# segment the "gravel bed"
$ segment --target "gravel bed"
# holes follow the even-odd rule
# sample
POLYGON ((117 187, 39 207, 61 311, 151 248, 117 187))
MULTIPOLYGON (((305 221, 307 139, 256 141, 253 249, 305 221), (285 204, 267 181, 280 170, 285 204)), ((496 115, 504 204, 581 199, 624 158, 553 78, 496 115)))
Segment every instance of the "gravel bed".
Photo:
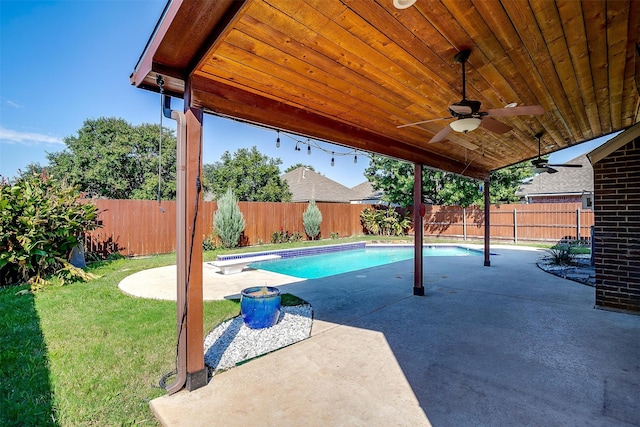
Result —
POLYGON ((312 322, 312 307, 308 304, 295 306, 282 306, 278 323, 272 327, 261 329, 252 329, 247 327, 240 316, 228 320, 219 325, 207 335, 204 342, 205 358, 205 365, 216 371, 232 368, 239 363, 273 351, 310 337, 312 322))

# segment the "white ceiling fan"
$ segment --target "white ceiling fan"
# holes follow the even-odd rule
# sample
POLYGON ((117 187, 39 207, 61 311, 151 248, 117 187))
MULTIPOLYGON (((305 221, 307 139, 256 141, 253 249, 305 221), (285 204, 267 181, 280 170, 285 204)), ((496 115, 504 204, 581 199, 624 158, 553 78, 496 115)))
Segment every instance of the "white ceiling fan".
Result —
POLYGON ((434 137, 428 143, 432 143, 444 140, 451 130, 464 133, 474 130, 481 127, 496 133, 502 134, 510 131, 512 127, 493 119, 492 117, 499 117, 543 114, 544 110, 540 105, 518 107, 514 105, 496 109, 489 109, 485 111, 480 111, 481 103, 480 101, 466 99, 466 63, 471 52, 469 48, 457 53, 454 58, 455 61, 462 64, 462 100, 448 106, 450 117, 433 119, 397 126, 397 128, 402 128, 440 120, 455 119, 446 127, 434 135, 434 137))

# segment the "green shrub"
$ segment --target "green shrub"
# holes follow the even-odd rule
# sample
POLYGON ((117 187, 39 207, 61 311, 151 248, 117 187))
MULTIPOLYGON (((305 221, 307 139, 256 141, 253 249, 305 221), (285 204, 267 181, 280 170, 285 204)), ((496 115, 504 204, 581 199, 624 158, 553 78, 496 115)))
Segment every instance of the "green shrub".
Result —
POLYGON ((29 281, 34 289, 50 282, 48 276, 54 275, 57 282, 64 284, 66 280, 79 278, 87 280, 93 277, 68 262, 72 249, 80 243, 83 233, 98 227, 97 218, 98 214, 97 207, 92 204, 79 202, 81 195, 76 188, 60 182, 44 174, 32 174, 21 177, 14 182, 4 181, 0 182, 0 285, 6 285, 29 281))
POLYGON ((221 241, 224 248, 232 248, 237 246, 246 224, 243 215, 240 210, 233 190, 230 187, 221 198, 217 201, 219 209, 215 212, 213 221, 214 229, 221 241))
POLYGON ((296 242, 302 240, 302 236, 299 232, 295 232, 291 233, 287 230, 284 230, 282 226, 279 231, 272 233, 271 243, 287 243, 296 242))
POLYGON ((303 214, 303 225, 306 233, 308 237, 312 240, 316 239, 320 233, 320 225, 322 221, 322 215, 320 210, 316 205, 314 200, 311 200, 308 206, 303 214))
POLYGON ((402 216, 393 208, 389 207, 387 208, 366 208, 360 213, 361 222, 367 234, 390 236, 398 236, 405 235, 411 224, 410 216, 402 216))
POLYGON ((552 263, 556 265, 571 265, 574 261, 576 253, 574 249, 575 244, 571 242, 567 243, 563 243, 557 244, 552 247, 544 250, 546 251, 552 263))

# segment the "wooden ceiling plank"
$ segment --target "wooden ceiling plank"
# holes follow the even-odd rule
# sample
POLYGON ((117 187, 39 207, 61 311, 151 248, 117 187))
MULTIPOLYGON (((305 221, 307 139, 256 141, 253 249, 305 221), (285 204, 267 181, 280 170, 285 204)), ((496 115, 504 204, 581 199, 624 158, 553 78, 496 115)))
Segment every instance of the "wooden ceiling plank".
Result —
POLYGON ((627 42, 627 52, 623 92, 622 111, 622 127, 628 127, 636 123, 640 115, 640 109, 639 107, 640 99, 640 3, 636 1, 631 3, 629 14, 629 24, 627 42))
POLYGON ((219 49, 220 54, 215 56, 209 63, 201 68, 202 71, 208 73, 211 79, 233 82, 234 86, 245 90, 300 107, 305 106, 319 113, 353 123, 362 122, 373 128, 381 127, 381 123, 376 123, 375 117, 371 115, 358 121, 355 115, 362 112, 357 106, 357 100, 346 96, 337 99, 336 91, 308 80, 305 86, 294 84, 296 74, 290 71, 279 76, 263 72, 265 62, 259 58, 248 54, 243 56, 239 48, 235 54, 231 54, 228 46, 227 49, 219 49), (341 102, 351 102, 351 105, 346 105, 341 102))
MULTIPOLYGON (((459 92, 458 84, 450 84, 459 80, 459 71, 454 69, 449 63, 455 54, 455 50, 450 56, 443 58, 432 50, 430 46, 437 46, 447 42, 443 39, 439 40, 433 38, 429 40, 430 45, 426 45, 408 28, 399 21, 379 4, 372 6, 371 4, 356 0, 345 0, 354 15, 345 15, 345 22, 353 23, 350 27, 352 32, 365 41, 368 31, 365 26, 376 28, 384 28, 384 33, 378 33, 380 49, 385 50, 393 46, 393 51, 387 51, 386 56, 392 60, 401 57, 403 67, 408 70, 427 74, 427 79, 443 88, 443 93, 459 92), (360 28, 355 27, 356 17, 359 22, 360 28), (403 52, 400 56, 396 46, 403 52)), ((430 26, 424 22, 423 29, 430 26)), ((315 0, 323 4, 325 0, 315 0)))
MULTIPOLYGON (((564 93, 569 101, 572 110, 580 128, 580 135, 576 135, 576 139, 581 140, 591 139, 593 135, 584 107, 586 102, 581 95, 581 91, 578 85, 575 65, 571 60, 565 37, 567 31, 575 31, 557 24, 561 22, 558 10, 554 2, 540 2, 532 5, 532 8, 546 46, 553 62, 556 72, 561 82, 564 93)), ((574 27, 579 26, 581 23, 574 23, 574 27)))
POLYGON ((606 25, 606 0, 594 0, 589 3, 588 7, 583 8, 584 20, 589 25, 585 25, 586 39, 588 44, 590 65, 599 116, 601 131, 605 134, 610 133, 612 129, 610 106, 609 102, 607 42, 606 25))
POLYGON ((312 66, 332 76, 348 85, 361 91, 377 97, 390 105, 394 105, 403 108, 409 105, 405 97, 380 86, 343 66, 331 58, 323 55, 314 50, 306 50, 301 54, 304 49, 304 45, 285 34, 252 17, 247 17, 238 26, 239 30, 251 37, 258 39, 269 45, 278 46, 286 55, 295 56, 312 66))
MULTIPOLYGON (((374 116, 388 120, 388 111, 401 115, 405 111, 398 106, 386 102, 368 92, 362 91, 357 87, 333 76, 318 68, 285 53, 268 44, 250 37, 239 32, 229 34, 228 43, 256 57, 255 61, 260 62, 256 67, 269 66, 265 61, 269 61, 273 64, 272 73, 285 81, 295 82, 295 86, 308 87, 320 96, 328 96, 333 99, 339 100, 351 111, 364 115, 364 121, 360 121, 360 125, 364 125, 370 116, 374 116)), ((244 55, 232 57, 225 55, 229 58, 247 65, 244 55)), ((339 116, 343 113, 335 113, 339 116)))
MULTIPOLYGON (((506 12, 501 6, 494 3, 483 1, 475 1, 474 5, 488 26, 500 42, 501 49, 487 52, 492 62, 506 78, 508 83, 514 85, 518 88, 519 96, 515 101, 529 105, 539 104, 547 107, 547 114, 553 114, 553 109, 557 108, 546 86, 540 83, 533 86, 532 82, 541 82, 542 79, 530 57, 525 54, 525 49, 515 28, 506 12)), ((564 140, 560 133, 545 120, 543 116, 536 116, 536 121, 527 128, 518 127, 526 136, 526 153, 537 152, 537 145, 530 142, 530 136, 538 132, 542 126, 557 140, 564 140)))
POLYGON ((589 54, 586 33, 586 26, 583 17, 583 3, 575 1, 558 2, 558 11, 560 20, 564 33, 567 49, 572 62, 576 81, 582 101, 582 105, 585 110, 591 132, 591 137, 602 133, 599 118, 598 107, 594 89, 593 80, 589 59, 589 54))
MULTIPOLYGON (((541 104, 548 113, 556 109, 571 134, 571 140, 580 141, 582 133, 581 128, 574 114, 572 106, 567 97, 544 40, 540 32, 537 20, 526 2, 517 1, 503 1, 502 5, 509 19, 509 24, 515 31, 516 39, 504 39, 502 42, 512 44, 508 51, 514 63, 530 83, 537 93, 543 91, 548 94, 554 94, 551 106, 541 104)), ((549 127, 546 131, 553 136, 557 146, 565 146, 568 142, 560 136, 560 133, 549 127)))
MULTIPOLYGON (((349 66, 362 70, 364 76, 370 78, 374 76, 379 83, 396 91, 403 92, 416 102, 423 99, 423 94, 412 88, 421 87, 422 82, 410 73, 400 68, 391 60, 348 32, 333 21, 329 20, 320 30, 319 36, 323 38, 323 46, 336 46, 340 49, 335 51, 334 55, 339 56, 343 55, 347 52, 352 55, 353 61, 349 66)), ((298 5, 298 2, 282 1, 277 4, 278 8, 294 19, 300 19, 294 14, 301 11, 296 6, 307 9, 301 16, 307 16, 317 11, 305 3, 298 5)), ((319 37, 314 40, 316 44, 314 48, 320 48, 321 41, 319 37)), ((327 2, 325 9, 336 2, 327 2)))
MULTIPOLYGON (((399 79, 389 79, 389 71, 394 68, 394 62, 386 60, 386 69, 380 69, 380 62, 386 58, 361 41, 356 41, 358 47, 345 50, 345 45, 349 47, 347 41, 355 40, 335 23, 330 22, 323 26, 325 34, 315 34, 311 40, 307 34, 304 38, 296 39, 301 43, 308 46, 312 45, 313 49, 323 55, 333 59, 338 63, 353 70, 365 79, 370 79, 374 84, 379 85, 398 94, 402 93, 409 103, 416 104, 424 99, 423 95, 412 88, 418 86, 420 82, 407 73, 395 67, 404 76, 399 79), (367 58, 367 62, 363 62, 363 58, 367 58), (375 66, 369 65, 377 62, 375 66)), ((272 17, 281 20, 288 18, 292 21, 298 21, 289 15, 296 11, 290 3, 297 3, 284 0, 283 4, 287 14, 272 17)), ((301 23, 295 29, 292 22, 287 22, 288 28, 294 34, 288 33, 290 37, 295 37, 305 24, 301 23)))
POLYGON ((607 29, 608 51, 609 90, 611 111, 611 120, 614 129, 622 129, 622 96, 624 85, 624 78, 623 80, 625 66, 628 31, 628 21, 630 2, 628 1, 609 0, 606 4, 607 10, 607 29))

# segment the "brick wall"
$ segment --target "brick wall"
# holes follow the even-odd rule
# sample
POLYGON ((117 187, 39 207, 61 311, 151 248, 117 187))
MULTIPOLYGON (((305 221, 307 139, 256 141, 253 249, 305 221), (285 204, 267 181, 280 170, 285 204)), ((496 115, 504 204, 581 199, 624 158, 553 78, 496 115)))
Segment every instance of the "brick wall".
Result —
POLYGON ((598 162, 594 166, 594 189, 595 235, 596 305, 602 307, 640 312, 640 138, 636 138, 598 162))

